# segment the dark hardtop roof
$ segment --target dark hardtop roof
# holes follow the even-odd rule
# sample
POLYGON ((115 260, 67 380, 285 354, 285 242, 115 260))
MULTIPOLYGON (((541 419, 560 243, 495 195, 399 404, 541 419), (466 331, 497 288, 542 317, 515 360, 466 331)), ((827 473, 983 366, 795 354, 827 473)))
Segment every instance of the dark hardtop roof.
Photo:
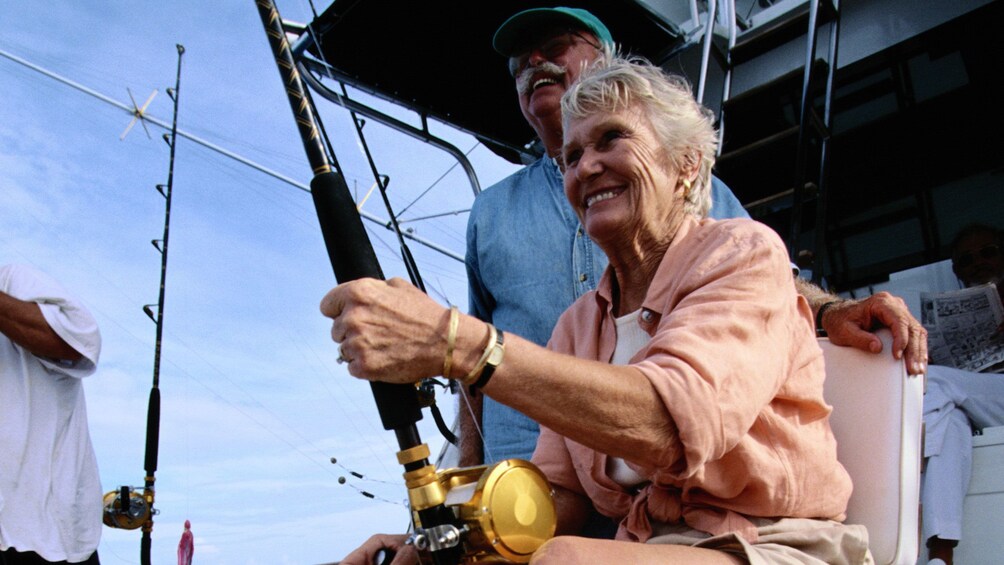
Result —
POLYGON ((411 108, 474 134, 483 140, 500 142, 511 147, 523 147, 536 137, 520 113, 512 80, 507 71, 506 60, 491 47, 493 32, 511 15, 526 8, 567 4, 588 9, 605 22, 616 40, 632 51, 658 61, 681 41, 675 26, 662 21, 647 8, 631 0, 601 0, 572 2, 445 0, 391 2, 371 0, 337 0, 311 25, 319 35, 325 61, 354 86, 411 108))

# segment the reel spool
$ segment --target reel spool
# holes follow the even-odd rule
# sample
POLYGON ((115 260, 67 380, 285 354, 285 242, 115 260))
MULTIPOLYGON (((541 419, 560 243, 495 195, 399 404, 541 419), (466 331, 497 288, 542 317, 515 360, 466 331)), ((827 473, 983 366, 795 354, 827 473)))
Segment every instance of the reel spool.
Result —
POLYGON ((123 486, 117 491, 110 491, 103 496, 103 523, 107 526, 118 529, 134 530, 143 526, 150 518, 152 514, 150 505, 142 493, 131 487, 123 486))
MULTIPOLYGON (((453 510, 458 519, 460 543, 464 544, 464 563, 527 563, 538 548, 555 534, 556 515, 551 488, 540 470, 530 462, 518 459, 508 459, 487 467, 483 466, 458 469, 447 469, 437 473, 438 480, 446 492, 445 505, 453 510)), ((416 513, 416 546, 428 545, 436 541, 420 539, 429 535, 422 530, 416 513)))

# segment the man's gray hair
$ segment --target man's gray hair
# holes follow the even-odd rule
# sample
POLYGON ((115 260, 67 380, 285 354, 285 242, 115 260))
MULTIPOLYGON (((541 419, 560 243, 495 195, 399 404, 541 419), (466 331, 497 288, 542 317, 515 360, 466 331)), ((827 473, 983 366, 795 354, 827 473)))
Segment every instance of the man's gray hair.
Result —
POLYGON ((601 112, 613 112, 636 106, 647 116, 671 163, 678 170, 683 170, 698 160, 698 175, 685 201, 684 211, 705 218, 711 206, 711 170, 714 164, 718 140, 711 111, 697 103, 688 82, 682 77, 666 73, 639 56, 626 57, 605 49, 598 59, 586 68, 578 80, 564 95, 561 101, 563 129, 567 131, 571 119, 579 119, 601 112))

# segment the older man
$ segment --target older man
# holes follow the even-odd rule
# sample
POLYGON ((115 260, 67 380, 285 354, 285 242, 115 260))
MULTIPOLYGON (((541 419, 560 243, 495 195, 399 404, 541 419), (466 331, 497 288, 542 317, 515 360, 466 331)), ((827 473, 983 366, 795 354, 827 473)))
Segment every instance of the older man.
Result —
MULTIPOLYGON (((931 365, 928 375, 928 388, 924 399, 925 443, 926 466, 922 486, 922 498, 924 534, 932 564, 952 564, 954 549, 962 538, 963 502, 968 491, 972 460, 972 429, 1004 425, 1004 379, 1001 375, 978 373, 931 365)), ((952 243, 952 266, 955 273, 966 287, 989 283, 1001 284, 1004 279, 1004 238, 999 230, 983 225, 971 225, 961 231, 952 243)))
MULTIPOLYGON (((527 9, 512 16, 498 28, 493 41, 496 51, 507 57, 522 113, 542 141, 547 155, 483 192, 474 202, 467 230, 467 252, 471 313, 505 331, 513 332, 542 345, 547 342, 559 315, 580 296, 594 288, 607 264, 607 258, 586 235, 564 195, 562 178, 556 161, 562 142, 560 99, 566 90, 577 78, 582 68, 591 62, 605 49, 613 49, 613 39, 607 27, 590 12, 572 7, 527 9)), ((881 351, 881 341, 869 332, 874 325, 888 325, 894 332, 893 354, 899 358, 905 355, 911 374, 926 370, 926 332, 910 315, 903 301, 884 292, 863 301, 842 301, 807 283, 799 283, 799 291, 809 299, 820 327, 826 329, 834 342, 876 352, 881 351)), ((512 457, 528 459, 534 450, 538 433, 537 424, 519 412, 480 396, 471 399, 472 411, 461 409, 461 464, 490 463, 512 457), (481 428, 484 442, 476 431, 481 428)), ((729 189, 715 177, 712 187, 713 206, 709 216, 716 219, 748 216, 729 189)))

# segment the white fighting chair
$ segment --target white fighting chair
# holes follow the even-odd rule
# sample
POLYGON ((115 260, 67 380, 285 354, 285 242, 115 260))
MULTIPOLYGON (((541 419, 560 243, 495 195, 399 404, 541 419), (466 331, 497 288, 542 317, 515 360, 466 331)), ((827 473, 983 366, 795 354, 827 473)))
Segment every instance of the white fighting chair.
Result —
POLYGON ((903 361, 896 361, 891 354, 891 333, 885 330, 878 333, 884 344, 881 354, 872 354, 848 347, 835 346, 826 339, 819 340, 824 353, 827 374, 823 396, 833 407, 830 422, 838 444, 838 458, 850 474, 855 486, 848 507, 846 523, 866 525, 869 533, 870 548, 877 565, 916 564, 919 550, 919 503, 924 377, 908 377, 903 361))

